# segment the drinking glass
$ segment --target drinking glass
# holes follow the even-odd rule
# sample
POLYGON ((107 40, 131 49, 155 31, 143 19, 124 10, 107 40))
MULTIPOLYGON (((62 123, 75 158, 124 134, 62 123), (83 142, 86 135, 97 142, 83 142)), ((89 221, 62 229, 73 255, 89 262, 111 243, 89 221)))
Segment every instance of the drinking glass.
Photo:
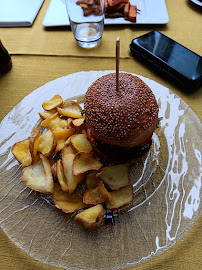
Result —
POLYGON ((102 38, 104 27, 104 0, 65 0, 68 15, 72 32, 79 46, 86 48, 93 48, 97 46, 100 42, 102 38))

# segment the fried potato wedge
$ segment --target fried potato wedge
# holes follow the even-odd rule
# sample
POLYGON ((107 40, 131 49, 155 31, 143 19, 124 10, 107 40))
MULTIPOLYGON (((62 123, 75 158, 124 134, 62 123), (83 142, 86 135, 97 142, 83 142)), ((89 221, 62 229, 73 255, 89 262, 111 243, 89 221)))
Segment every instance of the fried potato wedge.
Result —
POLYGON ((83 116, 81 114, 82 109, 79 104, 71 100, 66 100, 63 105, 62 108, 57 108, 58 113, 61 115, 72 118, 83 118, 83 116))
POLYGON ((96 171, 94 172, 93 172, 89 174, 88 173, 85 179, 85 182, 88 189, 94 187, 98 184, 99 180, 98 176, 97 178, 96 175, 98 172, 96 171))
POLYGON ((41 127, 43 127, 49 129, 53 131, 61 130, 66 129, 68 128, 68 124, 67 120, 61 119, 58 113, 56 113, 54 114, 43 121, 42 120, 41 127))
POLYGON ((54 96, 49 100, 42 103, 42 106, 44 110, 49 111, 56 109, 58 107, 62 106, 63 102, 63 101, 60 95, 58 94, 54 96))
POLYGON ((34 137, 37 133, 39 133, 40 132, 38 128, 33 128, 32 131, 34 137))
POLYGON ((89 231, 94 231, 100 228, 104 223, 104 209, 102 205, 103 204, 96 204, 98 205, 89 208, 83 211, 75 216, 75 220, 81 221, 85 229, 86 229, 89 231))
POLYGON ((51 110, 53 111, 50 111, 38 113, 42 120, 44 120, 50 117, 56 113, 56 110, 51 110))
POLYGON ((47 179, 46 186, 47 190, 51 192, 49 193, 53 193, 53 188, 54 184, 51 170, 51 166, 49 161, 46 157, 41 154, 40 157, 42 161, 44 168, 46 176, 46 181, 47 179))
POLYGON ((62 150, 62 156, 66 155, 67 153, 76 155, 76 154, 75 150, 71 147, 72 146, 68 144, 64 146, 62 150))
POLYGON ((71 127, 77 130, 81 130, 85 125, 85 123, 84 118, 78 118, 73 120, 72 120, 70 124, 71 127))
POLYGON ((87 207, 88 206, 83 203, 83 199, 81 195, 77 194, 71 194, 67 192, 65 192, 61 189, 60 185, 56 184, 54 185, 53 200, 57 208, 62 210, 62 211, 66 213, 70 213, 75 212, 81 209, 83 209, 87 207))
POLYGON ((99 181, 97 185, 91 188, 87 189, 84 193, 83 199, 84 203, 89 204, 95 205, 99 203, 102 203, 109 200, 112 204, 113 202, 113 200, 111 195, 107 190, 104 185, 102 181, 99 181))
POLYGON ((69 117, 67 120, 69 128, 70 127, 71 129, 71 124, 73 120, 73 119, 69 117))
POLYGON ((70 128, 72 129, 61 130, 53 131, 53 133, 55 136, 57 143, 56 150, 55 148, 55 153, 56 153, 61 150, 64 146, 67 139, 74 134, 75 130, 76 129, 70 128))
POLYGON ((43 133, 39 139, 38 151, 42 153, 44 156, 49 157, 53 154, 56 148, 57 144, 57 142, 54 134, 51 130, 47 130, 49 131, 43 133))
POLYGON ((84 134, 74 134, 71 138, 71 144, 74 150, 78 152, 91 152, 93 149, 91 144, 87 138, 88 137, 84 134))
POLYGON ((56 164, 56 172, 57 178, 62 190, 65 192, 68 191, 68 188, 66 179, 64 173, 63 164, 62 166, 62 161, 63 160, 59 159, 56 164))
POLYGON ((116 6, 120 4, 121 3, 127 3, 130 1, 128 0, 108 0, 108 4, 110 8, 111 6, 111 8, 116 6))
POLYGON ((51 165, 50 159, 49 161, 51 166, 51 172, 53 177, 56 178, 57 178, 57 173, 56 162, 51 165))
POLYGON ((115 190, 125 186, 129 184, 129 164, 118 164, 120 165, 115 165, 109 166, 102 168, 100 172, 95 175, 98 177, 105 183, 113 190, 115 190))
POLYGON ((71 146, 71 136, 65 141, 65 145, 63 146, 71 146))
POLYGON ((31 189, 43 193, 49 194, 53 193, 53 180, 51 172, 51 167, 47 158, 40 155, 41 159, 38 162, 23 169, 21 177, 22 181, 31 189))
POLYGON ((92 153, 86 152, 78 152, 75 157, 74 159, 73 166, 73 175, 77 176, 85 172, 92 170, 98 170, 104 165, 98 161, 94 156, 92 153))
POLYGON ((103 182, 101 181, 100 180, 98 185, 100 189, 99 189, 101 196, 101 197, 105 198, 105 201, 111 201, 109 202, 113 203, 113 199, 110 193, 110 191, 109 193, 105 186, 103 182))
POLYGON ((130 2, 126 4, 124 8, 124 18, 127 19, 128 19, 129 15, 130 3, 130 2))
POLYGON ((135 5, 130 5, 129 9, 129 13, 128 17, 131 22, 136 22, 137 12, 137 6, 135 5))
POLYGON ((36 130, 34 136, 31 137, 29 141, 29 148, 32 159, 32 164, 34 164, 38 162, 40 158, 38 154, 39 141, 40 135, 40 131, 38 130, 36 130))
POLYGON ((66 179, 68 190, 69 194, 70 193, 74 192, 80 182, 84 179, 84 175, 82 174, 76 175, 78 176, 73 175, 73 170, 72 172, 73 164, 75 156, 74 154, 66 153, 62 153, 62 163, 64 170, 64 174, 66 179))
POLYGON ((107 200, 105 204, 107 209, 112 210, 116 210, 122 208, 123 208, 129 204, 133 201, 133 188, 131 184, 114 191, 113 191, 110 193, 112 197, 113 201, 113 203, 107 200))
POLYGON ((99 183, 97 185, 91 188, 87 189, 84 193, 83 198, 83 202, 87 204, 95 205, 99 203, 103 203, 105 200, 104 196, 103 198, 100 190, 101 189, 99 183))
POLYGON ((95 4, 94 0, 79 0, 75 2, 77 3, 75 4, 79 5, 84 4, 88 5, 92 5, 95 4))
POLYGON ((22 164, 23 168, 24 167, 31 165, 32 161, 32 157, 30 152, 29 145, 30 137, 26 139, 15 143, 12 147, 11 150, 13 154, 18 161, 18 162, 22 164))

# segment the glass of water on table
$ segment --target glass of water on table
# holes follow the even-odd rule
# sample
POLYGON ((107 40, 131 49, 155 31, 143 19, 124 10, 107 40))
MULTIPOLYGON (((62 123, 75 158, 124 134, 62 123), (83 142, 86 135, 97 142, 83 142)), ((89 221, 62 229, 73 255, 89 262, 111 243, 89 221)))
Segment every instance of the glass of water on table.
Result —
POLYGON ((78 44, 80 46, 84 48, 94 48, 100 43, 102 36, 104 28, 104 0, 65 0, 68 15, 70 23, 71 29, 78 44))

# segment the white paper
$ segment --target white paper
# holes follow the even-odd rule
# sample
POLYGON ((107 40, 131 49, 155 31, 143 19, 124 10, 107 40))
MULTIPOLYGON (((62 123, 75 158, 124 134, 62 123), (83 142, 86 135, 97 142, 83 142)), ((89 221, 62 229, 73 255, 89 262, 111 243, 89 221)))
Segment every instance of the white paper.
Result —
POLYGON ((42 23, 43 26, 66 26, 70 24, 69 21, 69 19, 67 13, 66 6, 64 0, 51 0, 51 1, 48 8, 42 23))
POLYGON ((39 11, 41 6, 44 1, 45 0, 0 0, 0 27, 10 27, 27 26, 31 26, 39 11))

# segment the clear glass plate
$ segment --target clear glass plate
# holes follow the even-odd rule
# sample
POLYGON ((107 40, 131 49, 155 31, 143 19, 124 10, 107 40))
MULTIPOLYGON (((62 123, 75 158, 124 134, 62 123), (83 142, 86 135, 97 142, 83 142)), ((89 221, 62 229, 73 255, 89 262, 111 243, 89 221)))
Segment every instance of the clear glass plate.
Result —
POLYGON ((132 166, 130 172, 130 176, 134 190, 134 202, 125 209, 115 212, 115 226, 106 225, 96 232, 86 232, 78 223, 73 220, 74 214, 65 214, 55 207, 49 197, 30 190, 20 180, 22 168, 13 157, 10 150, 13 144, 30 136, 33 128, 40 124, 38 113, 43 111, 41 106, 42 102, 49 99, 55 94, 60 94, 64 100, 68 98, 76 99, 82 103, 83 95, 91 83, 99 77, 111 71, 90 71, 72 74, 50 82, 37 89, 23 99, 2 121, 0 127, 0 226, 11 240, 20 248, 36 259, 48 264, 68 269, 118 269, 135 265, 158 255, 176 243, 190 228, 200 215, 202 209, 201 205, 202 149, 202 125, 200 120, 187 104, 170 90, 151 80, 140 76, 153 90, 159 105, 159 117, 163 117, 160 126, 153 136, 153 144, 148 156, 132 166))

